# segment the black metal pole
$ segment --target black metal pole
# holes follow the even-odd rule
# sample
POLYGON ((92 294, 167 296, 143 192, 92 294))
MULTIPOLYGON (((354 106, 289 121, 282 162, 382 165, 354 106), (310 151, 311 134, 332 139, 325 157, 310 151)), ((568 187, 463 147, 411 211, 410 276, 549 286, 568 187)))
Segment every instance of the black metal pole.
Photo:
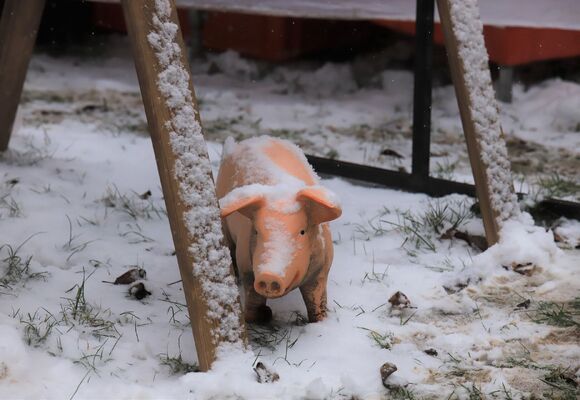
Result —
POLYGON ((414 73, 413 131, 412 160, 412 173, 417 179, 426 180, 429 176, 430 144, 431 115, 432 81, 433 40, 434 20, 434 0, 416 0, 416 23, 414 73))
MULTIPOLYGON (((424 193, 433 197, 440 197, 453 193, 457 193, 475 197, 475 185, 430 177, 418 179, 416 175, 348 162, 307 155, 308 160, 314 167, 317 172, 324 175, 338 176, 374 186, 396 189, 412 192, 424 193)), ((540 203, 540 211, 549 212, 556 215, 580 220, 580 203, 554 199, 546 199, 540 203)), ((522 198, 522 194, 517 194, 522 198)))

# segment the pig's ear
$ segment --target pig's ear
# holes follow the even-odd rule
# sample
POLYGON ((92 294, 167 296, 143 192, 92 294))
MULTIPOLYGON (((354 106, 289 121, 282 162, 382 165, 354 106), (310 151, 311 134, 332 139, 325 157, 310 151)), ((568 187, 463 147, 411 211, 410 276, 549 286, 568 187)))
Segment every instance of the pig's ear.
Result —
POLYGON ((224 218, 237 211, 249 218, 250 218, 255 210, 263 205, 264 201, 263 195, 257 194, 245 196, 226 196, 220 200, 221 217, 224 218))
POLYGON ((333 193, 322 187, 316 186, 312 186, 300 190, 297 195, 297 200, 305 203, 309 210, 309 215, 313 223, 317 224, 330 221, 338 218, 342 214, 342 210, 336 197, 333 193))

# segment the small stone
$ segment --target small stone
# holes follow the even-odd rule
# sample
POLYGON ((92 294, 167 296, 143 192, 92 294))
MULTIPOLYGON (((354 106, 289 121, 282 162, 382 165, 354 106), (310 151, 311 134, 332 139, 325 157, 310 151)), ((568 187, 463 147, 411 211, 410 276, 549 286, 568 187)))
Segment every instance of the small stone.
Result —
POLYGON ((438 352, 434 349, 432 348, 430 348, 423 351, 428 355, 435 357, 438 356, 438 352))
POLYGON ((526 299, 526 300, 516 305, 516 308, 522 308, 527 309, 530 305, 531 304, 531 300, 530 299, 526 299))
POLYGON ((129 294, 139 300, 141 300, 146 297, 152 294, 152 293, 147 290, 143 282, 139 282, 134 284, 129 287, 129 294))
POLYGON ((562 243, 566 241, 563 237, 563 236, 558 233, 559 232, 553 231, 554 241, 558 243, 562 243))
POLYGON ((254 372, 255 371, 257 375, 257 379, 259 383, 272 383, 278 381, 280 377, 279 376, 276 372, 270 371, 262 362, 258 362, 254 368, 254 372))
POLYGON ((389 384, 388 386, 387 380, 397 369, 396 365, 392 363, 388 362, 386 362, 381 366, 380 371, 382 383, 386 388, 389 388, 389 384))
POLYGON ((146 279, 146 271, 141 268, 134 268, 127 271, 115 279, 114 283, 115 285, 122 284, 126 285, 134 282, 141 279, 146 279))
POLYGON ((459 283, 453 286, 443 286, 443 287, 447 294, 454 294, 459 292, 466 288, 469 284, 470 283, 470 279, 466 279, 468 280, 464 283, 459 283))
POLYGON ((152 193, 150 190, 147 190, 147 191, 139 195, 139 198, 145 200, 149 199, 151 197, 152 193))
POLYGON ((513 271, 522 275, 530 276, 534 274, 536 272, 537 268, 533 263, 529 262, 527 263, 513 263, 511 264, 511 268, 513 271))
POLYGON ((470 237, 471 241, 471 245, 474 246, 480 250, 483 251, 487 250, 489 246, 486 237, 481 235, 471 235, 470 237))
POLYGON ((460 231, 453 228, 450 228, 441 235, 440 239, 451 239, 456 238, 464 241, 470 246, 476 248, 481 251, 485 251, 488 247, 486 238, 484 236, 476 235, 472 235, 466 232, 460 231))
POLYGON ((385 149, 381 151, 381 155, 394 157, 400 159, 404 158, 401 154, 391 149, 385 148, 387 149, 385 149))
POLYGON ((403 293, 399 291, 398 291, 390 297, 388 301, 391 305, 393 308, 397 308, 401 309, 408 308, 410 307, 411 303, 407 296, 403 293))

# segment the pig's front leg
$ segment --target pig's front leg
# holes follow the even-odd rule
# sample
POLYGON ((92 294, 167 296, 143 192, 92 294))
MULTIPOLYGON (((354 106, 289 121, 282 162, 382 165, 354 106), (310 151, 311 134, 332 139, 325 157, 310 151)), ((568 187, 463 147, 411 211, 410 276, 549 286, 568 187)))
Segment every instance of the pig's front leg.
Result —
POLYGON ((266 297, 262 296, 255 291, 252 284, 245 288, 245 318, 246 322, 253 323, 265 323, 269 322, 272 318, 272 312, 270 308, 266 305, 266 297))
POLYGON ((327 273, 322 272, 311 282, 303 284, 300 288, 301 293, 306 306, 309 322, 317 322, 326 318, 327 314, 327 273))

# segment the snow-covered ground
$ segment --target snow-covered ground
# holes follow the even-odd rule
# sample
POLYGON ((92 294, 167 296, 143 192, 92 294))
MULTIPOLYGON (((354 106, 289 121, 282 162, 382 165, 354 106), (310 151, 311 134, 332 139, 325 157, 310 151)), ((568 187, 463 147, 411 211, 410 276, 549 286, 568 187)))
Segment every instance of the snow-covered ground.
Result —
MULTIPOLYGON (((0 399, 241 398, 247 399, 512 398, 577 398, 580 373, 580 279, 579 222, 560 220, 557 229, 561 251, 551 243, 552 233, 535 232, 544 248, 525 248, 537 265, 500 265, 511 256, 522 264, 528 254, 507 244, 483 254, 459 238, 443 239, 451 226, 474 237, 483 233, 481 220, 469 211, 474 200, 457 194, 437 200, 424 195, 357 186, 336 177, 323 183, 341 197, 344 215, 331 224, 336 255, 329 281, 329 318, 317 324, 305 324, 305 308, 297 291, 271 302, 275 320, 270 324, 248 326, 253 354, 224 353, 209 373, 194 372, 196 356, 161 191, 134 70, 123 41, 105 58, 59 58, 37 55, 32 61, 10 150, 0 157, 0 399), (139 301, 130 295, 126 286, 107 283, 136 266, 148 271, 144 284, 151 295, 139 301), (281 376, 276 383, 258 383, 251 365, 260 360, 281 376), (397 309, 387 301, 399 290, 410 299, 411 307, 397 309), (399 368, 383 386, 379 369, 387 361, 399 368)), ((194 76, 213 166, 216 171, 225 137, 241 138, 266 133, 291 139, 311 153, 393 168, 410 169, 411 72, 385 69, 360 87, 356 64, 297 65, 274 68, 245 61, 232 52, 194 63, 194 76)), ((526 176, 522 187, 551 179, 554 185, 532 185, 532 191, 559 189, 558 196, 579 200, 580 164, 580 84, 553 79, 530 87, 516 86, 514 104, 502 106, 502 122, 515 170, 526 176)), ((432 168, 435 175, 472 181, 452 87, 444 86, 434 90, 432 168)))

